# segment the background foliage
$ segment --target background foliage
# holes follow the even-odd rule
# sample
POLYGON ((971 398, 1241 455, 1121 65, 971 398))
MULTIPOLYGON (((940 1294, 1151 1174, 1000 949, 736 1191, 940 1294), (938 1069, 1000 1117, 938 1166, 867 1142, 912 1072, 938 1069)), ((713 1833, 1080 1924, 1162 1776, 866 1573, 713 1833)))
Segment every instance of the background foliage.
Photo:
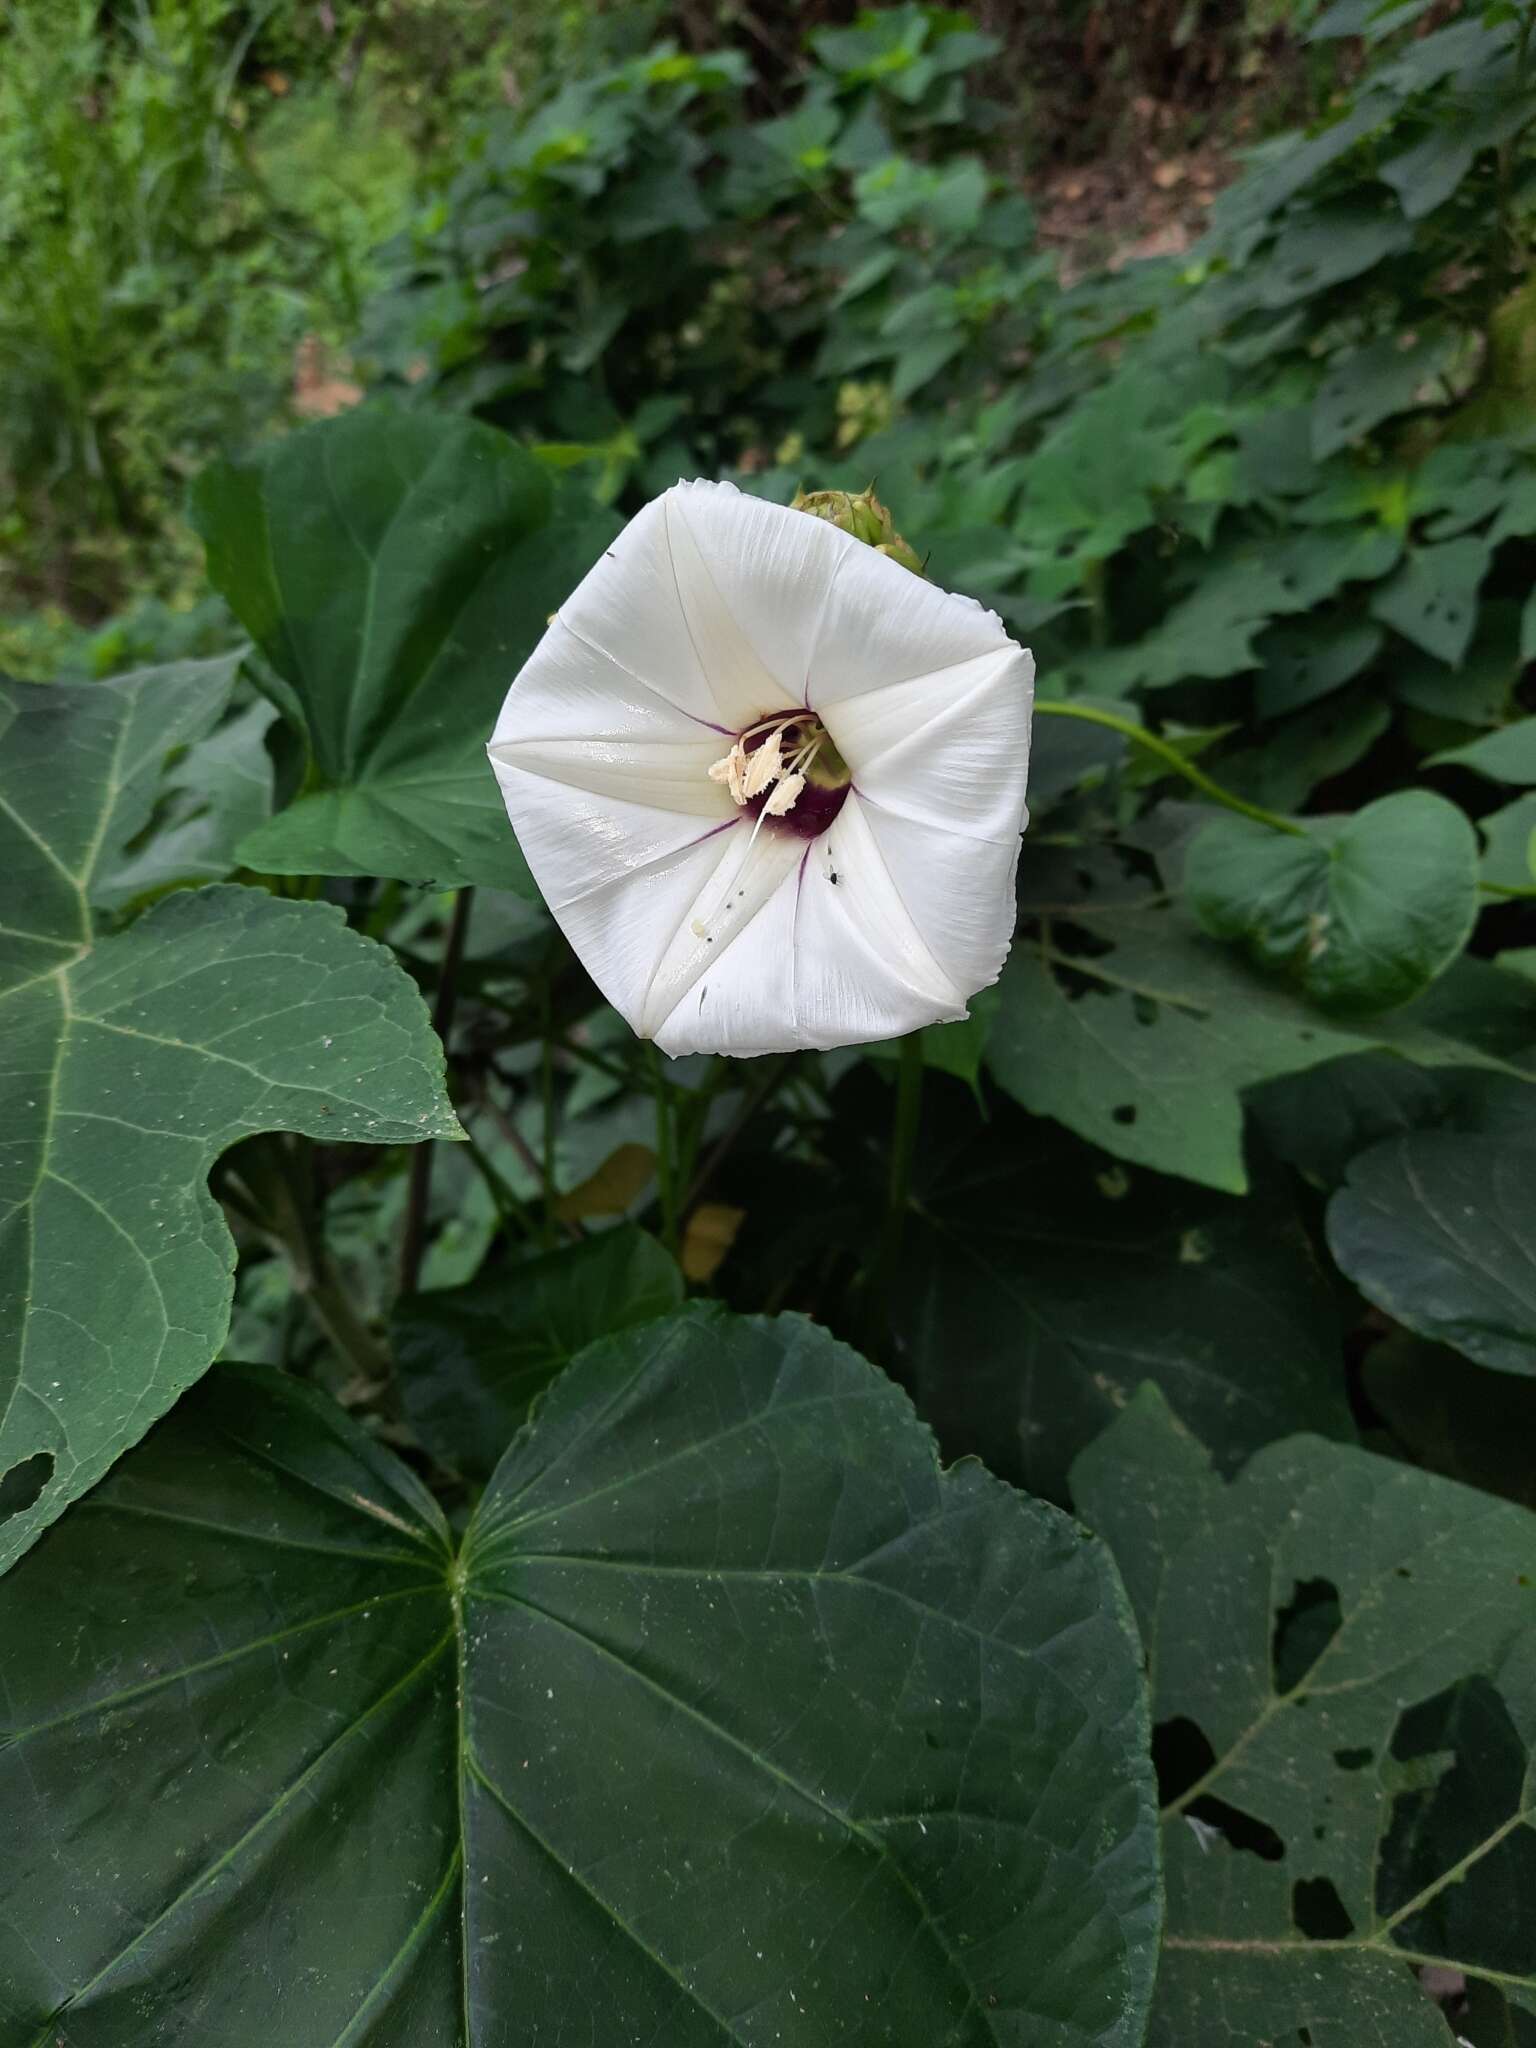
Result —
POLYGON ((15 1840, 0 1911, 0 2048, 166 2041, 493 2042, 511 2010, 554 2038, 832 2042, 1523 2044, 1536 2038, 1536 1564, 1529 1443, 1536 1416, 1536 364, 1531 356, 1536 13, 1515 1, 1338 0, 1323 8, 810 6, 788 13, 158 0, 59 11, 17 0, 0 27, 0 478, 5 485, 0 712, 0 1495, 0 1798, 15 1840), (482 760, 494 708, 547 617, 636 505, 683 474, 724 475, 767 497, 875 479, 933 578, 984 599, 1037 654, 1040 691, 1016 942, 999 986, 919 1047, 659 1065, 603 1004, 536 897, 482 760), (1151 252, 1062 245, 1054 192, 1105 151, 1181 197, 1151 252))

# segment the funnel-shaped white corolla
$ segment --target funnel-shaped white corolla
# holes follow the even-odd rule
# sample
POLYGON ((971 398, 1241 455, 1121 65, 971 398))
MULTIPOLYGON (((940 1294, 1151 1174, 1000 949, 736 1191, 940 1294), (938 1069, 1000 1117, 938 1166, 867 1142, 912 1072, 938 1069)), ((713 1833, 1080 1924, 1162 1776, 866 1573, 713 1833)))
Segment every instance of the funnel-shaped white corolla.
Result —
POLYGON ((871 1042, 965 1015, 968 997, 997 979, 1014 927, 1014 876, 1025 809, 1033 662, 974 601, 944 592, 831 524, 712 482, 676 485, 635 517, 562 608, 510 690, 488 748, 519 843, 548 904, 599 988, 639 1033, 673 1055, 702 1051, 743 1055, 871 1042))

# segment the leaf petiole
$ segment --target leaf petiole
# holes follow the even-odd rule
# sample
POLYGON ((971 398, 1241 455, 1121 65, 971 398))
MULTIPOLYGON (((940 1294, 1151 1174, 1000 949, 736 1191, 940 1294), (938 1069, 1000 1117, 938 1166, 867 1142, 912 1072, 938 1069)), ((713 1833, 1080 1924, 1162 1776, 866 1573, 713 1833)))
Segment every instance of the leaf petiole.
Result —
POLYGON ((1253 804, 1221 786, 1167 742, 1135 722, 1095 707, 1056 699, 1036 700, 1035 713, 1072 717, 1115 731, 1153 756, 1220 805, 1276 831, 1300 838, 1309 836, 1303 825, 1253 804))

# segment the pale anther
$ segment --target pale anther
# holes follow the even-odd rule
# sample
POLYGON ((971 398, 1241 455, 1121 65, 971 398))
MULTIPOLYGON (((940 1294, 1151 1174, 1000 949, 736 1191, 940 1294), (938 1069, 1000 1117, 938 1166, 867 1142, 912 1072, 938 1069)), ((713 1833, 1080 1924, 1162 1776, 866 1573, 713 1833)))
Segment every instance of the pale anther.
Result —
POLYGON ((797 772, 783 776, 764 805, 764 816, 782 816, 792 809, 805 785, 805 776, 797 772))
POLYGON ((766 739, 751 756, 745 780, 745 792, 748 798, 758 794, 782 773, 782 756, 781 751, 783 727, 778 727, 771 731, 766 739))

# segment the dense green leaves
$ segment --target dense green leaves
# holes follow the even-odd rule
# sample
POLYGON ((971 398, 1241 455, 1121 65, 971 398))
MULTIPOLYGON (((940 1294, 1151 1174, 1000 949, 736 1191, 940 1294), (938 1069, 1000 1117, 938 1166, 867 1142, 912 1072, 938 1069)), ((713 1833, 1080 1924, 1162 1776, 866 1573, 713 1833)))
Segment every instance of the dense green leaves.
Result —
MULTIPOLYGON (((1181 2048, 1536 2048, 1536 1545, 1529 1440, 1536 1421, 1536 949, 1524 945, 1536 836, 1531 55, 1523 6, 1342 0, 1319 26, 1363 41, 1285 70, 1308 125, 1264 140, 1178 256, 1059 277, 981 94, 998 41, 918 0, 756 49, 641 48, 613 10, 587 8, 557 76, 519 58, 517 104, 456 71, 426 209, 390 247, 338 389, 306 342, 294 399, 337 417, 215 467, 194 492, 217 592, 92 627, 0 620, 39 676, 198 653, 109 687, 23 690, 0 703, 0 1119, 0 1543, 39 1541, 0 1585, 0 2048, 504 2046, 1137 2048, 1181 2048), (771 499, 875 477, 934 581, 980 599, 1036 650, 1042 686, 1011 958, 964 1022, 896 1043, 750 1062, 650 1059, 530 894, 482 752, 498 703, 543 626, 625 516, 681 475, 728 477, 771 499), (1141 1621, 1160 1725, 1151 1741, 1117 1579, 1101 1544, 1005 1482, 1064 1499, 1113 1539, 1141 1621), (1161 1959, 1149 1764, 1162 1773, 1173 1927, 1161 1959), (683 1301, 681 1268, 740 1308, 809 1312, 750 1324, 683 1301)), ((275 15, 243 56, 226 126, 256 158, 289 35, 275 15)), ((1241 76, 1215 8, 1193 8, 1166 80, 1241 76)), ((159 505, 183 450, 156 446, 92 497, 159 505)), ((56 101, 63 136, 124 118, 84 75, 56 101)), ((96 522, 68 550, 112 583, 139 543, 96 522)), ((121 409, 82 386, 69 415, 110 463, 121 409)), ((82 298, 156 299, 154 276, 114 265, 82 298)), ((1299 29, 1247 13, 1269 69, 1299 29)), ((793 920, 763 985, 794 973, 793 920)))
POLYGON ((1378 1045, 1426 1066, 1481 1066, 1529 1079, 1536 1071, 1536 991, 1512 975, 1465 961, 1416 1002, 1361 1022, 1333 1019, 1244 967, 1226 947, 1196 931, 1179 910, 1132 886, 1118 905, 1088 890, 1058 907, 1094 943, 1070 951, 1049 922, 1039 943, 1017 946, 1002 976, 1002 1001, 987 1048, 987 1063, 1001 1085, 1028 1109, 1049 1116, 1122 1158, 1238 1193, 1244 1189, 1242 1092, 1253 1084, 1378 1045))
POLYGON ((1455 338, 1444 329, 1431 329, 1405 347, 1396 335, 1382 338, 1336 361, 1321 385, 1311 415, 1311 444, 1313 456, 1322 461, 1394 414, 1411 409, 1425 380, 1445 368, 1455 349, 1455 338))
POLYGON ((1323 1005, 1373 1010, 1393 1007, 1420 993, 1461 952, 1477 915, 1477 844, 1464 812, 1428 791, 1401 791, 1370 804, 1348 818, 1310 821, 1304 834, 1285 833, 1240 817, 1224 817, 1203 830, 1189 847, 1185 886, 1202 924, 1216 936, 1239 941, 1262 968, 1287 974, 1323 1005))
POLYGON ((1224 1469, 1299 1425, 1347 1439, 1353 1432, 1341 1375, 1340 1332, 1333 1302, 1299 1221, 1274 1178, 1239 1202, 1122 1166, 1059 1132, 1001 1108, 986 1134, 947 1100, 924 1138, 919 1214, 910 1227, 891 1308, 909 1383, 948 1456, 979 1454, 994 1470, 1052 1498, 1065 1497, 1068 1465, 1149 1378, 1157 1383, 1179 1415, 1213 1447, 1224 1469))
POLYGON ((0 1564, 16 1555, 209 1365, 227 1328, 234 1246, 204 1183, 214 1157, 238 1138, 278 1127, 338 1141, 411 1142, 456 1130, 442 1087, 442 1055, 415 990, 388 953, 346 930, 339 911, 228 887, 174 893, 120 936, 95 939, 90 904, 149 810, 167 748, 209 723, 200 693, 212 689, 216 709, 229 678, 219 665, 201 663, 97 686, 9 687, 0 703, 7 724, 0 787, 0 1117, 7 1143, 0 1160, 0 1477, 25 1464, 29 1497, 0 1523, 0 1564))
POLYGON ((547 620, 616 530, 602 513, 569 523, 552 519, 552 486, 538 462, 504 436, 474 422, 365 408, 209 470, 198 480, 193 507, 208 549, 209 573, 286 686, 280 700, 307 737, 312 771, 297 801, 245 839, 240 855, 251 866, 273 872, 381 876, 448 885, 481 882, 533 892, 483 753, 496 709, 547 620))
POLYGON ((1234 2041, 1304 2041, 1341 2048, 1448 2048, 1450 2029, 1415 1981, 1409 1964, 1437 1966, 1479 1980, 1496 2006, 1536 2011, 1536 1943, 1527 1906, 1536 1809, 1536 1523, 1525 1510, 1357 1450, 1301 1437, 1259 1453, 1230 1486, 1215 1478, 1201 1449, 1149 1389, 1079 1462, 1073 1478, 1078 1509, 1117 1551, 1143 1632, 1172 1780, 1164 1789, 1169 1922, 1149 2040, 1159 2048, 1229 2048, 1234 2041))
POLYGON ((589 1350, 557 1383, 496 1474, 460 1544, 407 1470, 318 1396, 264 1371, 221 1369, 0 1587, 0 1626, 9 1645, 0 1792, 12 1853, 0 1878, 0 2036, 20 2044, 62 2031, 82 2047, 276 2036, 298 2048, 365 2039, 418 2048, 581 2035, 592 2044, 846 2041, 981 2044, 1036 2039, 1042 2013, 1075 2043, 1139 2042, 1153 1973, 1159 1908, 1143 1695, 1134 1635, 1108 1555, 1063 1516, 1023 1499, 973 1465, 943 1475, 903 1396, 863 1361, 802 1321, 745 1323, 697 1311, 589 1350))
POLYGON ((1371 1300, 1419 1334, 1453 1346, 1482 1365, 1536 1376, 1536 1146, 1518 1135, 1480 1137, 1440 1131, 1417 1131, 1382 1143, 1357 1157, 1328 1211, 1329 1242, 1339 1264, 1371 1300))
POLYGON ((397 1306, 391 1330, 407 1412, 426 1446, 466 1475, 484 1480, 550 1380, 588 1343, 664 1313, 680 1303, 684 1287, 676 1264, 656 1241, 632 1225, 622 1225, 544 1255, 485 1271, 465 1286, 420 1294, 397 1306))

